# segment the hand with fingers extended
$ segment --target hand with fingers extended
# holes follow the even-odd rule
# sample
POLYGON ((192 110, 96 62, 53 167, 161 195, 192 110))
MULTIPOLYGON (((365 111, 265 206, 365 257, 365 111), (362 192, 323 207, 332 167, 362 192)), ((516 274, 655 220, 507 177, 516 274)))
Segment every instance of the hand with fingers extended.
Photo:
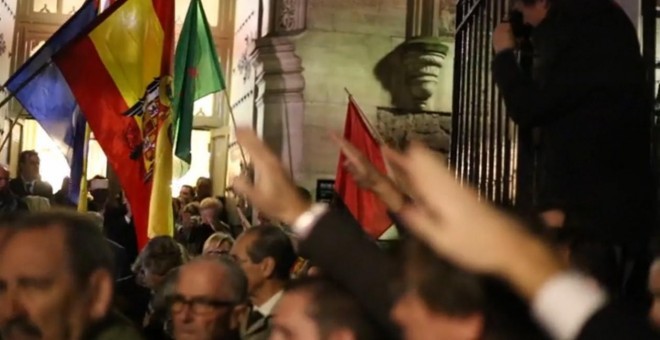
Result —
POLYGON ((524 230, 517 221, 487 204, 480 202, 476 193, 460 186, 442 160, 430 150, 418 144, 413 144, 404 155, 388 148, 384 150, 384 156, 406 179, 416 201, 403 208, 400 214, 410 231, 429 244, 436 252, 468 270, 500 276, 508 280, 518 288, 523 295, 532 298, 545 281, 559 272, 562 268, 553 251, 524 230))
POLYGON ((348 141, 341 137, 335 134, 330 134, 331 138, 340 149, 341 153, 345 156, 345 162, 341 165, 346 168, 356 182, 362 189, 370 191, 377 195, 379 199, 383 201, 391 212, 397 212, 402 208, 405 202, 405 196, 398 188, 394 181, 385 174, 381 172, 365 157, 363 153, 348 141))
POLYGON ((257 209, 272 219, 277 220, 289 225, 293 224, 297 218, 310 208, 310 203, 305 201, 276 156, 257 136, 251 129, 237 128, 236 134, 238 143, 251 155, 253 170, 257 174, 253 182, 247 172, 234 180, 233 187, 234 191, 243 196, 257 209))

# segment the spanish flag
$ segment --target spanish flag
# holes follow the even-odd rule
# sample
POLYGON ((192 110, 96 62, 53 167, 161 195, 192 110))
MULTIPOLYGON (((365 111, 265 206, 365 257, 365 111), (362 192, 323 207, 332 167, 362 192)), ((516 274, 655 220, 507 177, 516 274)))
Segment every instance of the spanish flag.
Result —
POLYGON ((170 235, 174 232, 171 199, 172 155, 170 94, 174 28, 174 0, 118 0, 91 25, 88 32, 60 51, 53 59, 77 101, 91 129, 121 182, 133 214, 139 245, 144 246, 149 238, 160 235, 170 235))

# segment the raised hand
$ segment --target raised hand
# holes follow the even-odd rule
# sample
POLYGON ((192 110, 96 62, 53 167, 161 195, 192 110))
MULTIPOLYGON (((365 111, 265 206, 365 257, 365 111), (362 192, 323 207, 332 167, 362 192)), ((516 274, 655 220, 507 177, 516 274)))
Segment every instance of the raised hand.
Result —
POLYGON ((394 181, 385 174, 380 172, 355 146, 341 137, 335 134, 329 135, 345 156, 345 161, 343 165, 349 172, 358 185, 363 189, 371 191, 377 195, 387 206, 392 212, 397 212, 402 208, 405 201, 405 196, 398 188, 394 181))
POLYGON ((421 240, 425 241, 439 254, 469 270, 501 276, 513 282, 525 296, 531 297, 547 279, 557 273, 562 267, 553 252, 540 241, 527 233, 517 221, 487 204, 480 202, 476 193, 459 185, 442 160, 430 150, 418 144, 414 143, 404 155, 390 149, 384 150, 384 156, 405 178, 416 201, 402 209, 401 215, 409 229, 421 240))
POLYGON ((236 133, 238 143, 250 154, 253 164, 255 175, 254 183, 246 172, 235 179, 233 185, 234 191, 243 196, 257 209, 269 217, 289 225, 293 224, 297 218, 310 208, 310 204, 301 197, 296 187, 276 156, 257 136, 251 129, 237 128, 236 133))
POLYGON ((345 161, 343 165, 351 174, 353 178, 361 188, 372 191, 380 184, 389 181, 389 178, 384 174, 380 173, 360 151, 348 141, 336 134, 332 133, 330 136, 334 143, 339 147, 341 152, 345 157, 345 161))

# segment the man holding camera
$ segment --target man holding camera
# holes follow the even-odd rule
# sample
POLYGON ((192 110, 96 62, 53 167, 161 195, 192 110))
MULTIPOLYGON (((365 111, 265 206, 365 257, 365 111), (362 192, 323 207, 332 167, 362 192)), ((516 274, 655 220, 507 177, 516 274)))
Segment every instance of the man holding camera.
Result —
POLYGON ((643 261, 654 218, 654 188, 650 154, 650 126, 651 102, 645 77, 645 70, 635 29, 623 10, 613 0, 516 0, 513 8, 521 13, 525 24, 532 26, 531 40, 534 51, 533 70, 529 76, 520 68, 516 55, 517 45, 521 38, 514 36, 514 22, 501 22, 493 33, 493 45, 496 55, 493 62, 493 76, 504 98, 510 118, 520 126, 538 131, 537 210, 548 226, 578 229, 585 238, 611 247, 619 256, 617 266, 621 274, 636 265, 643 267, 648 264, 643 261))

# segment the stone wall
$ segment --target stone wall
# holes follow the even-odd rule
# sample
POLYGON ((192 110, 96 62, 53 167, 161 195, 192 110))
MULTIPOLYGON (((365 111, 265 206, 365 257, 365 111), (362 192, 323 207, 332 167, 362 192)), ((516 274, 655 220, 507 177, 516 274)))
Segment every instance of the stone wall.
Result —
MULTIPOLYGON (((379 107, 391 107, 391 97, 376 77, 374 71, 379 62, 405 40, 406 0, 308 0, 307 25, 305 32, 295 38, 296 53, 302 60, 305 83, 304 98, 305 109, 304 126, 304 148, 302 185, 313 189, 318 178, 334 179, 338 157, 338 150, 327 137, 327 130, 342 133, 348 98, 343 88, 348 88, 373 125, 380 126, 378 119, 379 107)), ((450 48, 442 69, 436 94, 432 99, 432 111, 451 112, 451 93, 453 77, 453 43, 451 38, 445 38, 450 48)))

